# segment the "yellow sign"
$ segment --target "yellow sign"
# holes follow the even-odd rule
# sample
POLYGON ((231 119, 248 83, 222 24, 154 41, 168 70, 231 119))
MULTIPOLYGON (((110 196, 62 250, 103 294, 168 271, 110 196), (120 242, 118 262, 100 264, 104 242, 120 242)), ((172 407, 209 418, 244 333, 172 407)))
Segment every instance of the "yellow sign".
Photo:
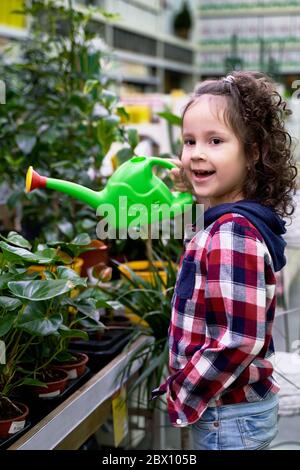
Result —
POLYGON ((23 0, 2 0, 0 3, 0 24, 11 27, 20 28, 25 28, 26 24, 26 20, 24 14, 12 13, 15 11, 19 11, 23 9, 23 0))
POLYGON ((114 425, 114 441, 115 447, 118 447, 121 442, 128 433, 128 412, 126 398, 126 391, 125 387, 122 387, 119 392, 115 395, 112 401, 113 427, 114 425))

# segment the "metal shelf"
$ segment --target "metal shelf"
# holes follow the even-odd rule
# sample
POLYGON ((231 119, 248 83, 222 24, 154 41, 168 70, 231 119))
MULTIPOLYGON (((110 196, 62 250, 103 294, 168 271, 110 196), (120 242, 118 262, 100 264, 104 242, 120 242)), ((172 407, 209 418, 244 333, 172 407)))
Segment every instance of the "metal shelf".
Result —
MULTIPOLYGON (((201 53, 218 52, 231 52, 231 45, 229 41, 225 42, 225 41, 221 44, 210 44, 204 45, 203 43, 200 47, 201 49, 201 53)), ((284 47, 285 51, 299 50, 300 41, 295 42, 289 41, 281 41, 275 39, 271 41, 265 41, 267 46, 276 46, 277 48, 284 47)), ((250 43, 242 42, 239 37, 239 51, 240 53, 252 51, 258 49, 260 46, 259 42, 254 40, 250 43)))
POLYGON ((3 37, 13 39, 26 39, 28 36, 28 30, 26 29, 11 27, 1 24, 0 25, 0 37, 3 37))
POLYGON ((172 70, 184 73, 188 73, 193 74, 199 73, 199 69, 196 65, 192 65, 184 64, 183 63, 170 60, 157 56, 149 56, 141 54, 137 54, 133 52, 125 51, 118 49, 114 51, 114 56, 119 59, 122 60, 136 63, 140 63, 146 65, 172 70))
POLYGON ((117 74, 118 73, 110 73, 109 72, 108 77, 119 82, 124 82, 140 84, 146 85, 150 85, 159 86, 161 82, 160 78, 155 76, 143 76, 125 75, 121 73, 117 74))
MULTIPOLYGON (((106 407, 109 399, 120 389, 122 374, 129 360, 140 347, 154 341, 152 337, 143 336, 136 340, 127 351, 126 349, 104 368, 97 373, 64 402, 56 408, 12 445, 8 450, 51 450, 62 446, 64 441, 93 413, 98 412, 98 416, 104 416, 100 406, 106 407)), ((126 381, 136 373, 141 366, 141 360, 135 360, 130 371, 130 375, 126 375, 126 381)), ((82 429, 81 431, 80 441, 83 442, 91 435, 82 436, 82 429)))
POLYGON ((209 10, 204 9, 200 9, 200 15, 201 19, 211 18, 230 17, 246 17, 248 18, 254 16, 271 16, 294 15, 300 15, 300 7, 294 6, 295 7, 290 7, 263 7, 247 8, 213 9, 209 10))

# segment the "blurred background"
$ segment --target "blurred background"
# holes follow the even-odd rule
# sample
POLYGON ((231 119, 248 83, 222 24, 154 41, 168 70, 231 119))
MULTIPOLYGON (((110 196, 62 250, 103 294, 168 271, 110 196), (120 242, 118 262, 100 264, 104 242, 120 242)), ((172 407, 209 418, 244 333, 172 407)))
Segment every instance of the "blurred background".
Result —
MULTIPOLYGON (((132 120, 138 123, 151 122, 154 118, 153 114, 162 106, 163 95, 177 96, 191 92, 198 81, 211 77, 219 77, 234 69, 261 70, 271 75, 278 84, 279 91, 286 97, 290 99, 294 114, 289 123, 295 137, 299 138, 300 118, 299 108, 291 97, 297 97, 297 92, 300 63, 299 59, 300 43, 300 1, 296 0, 185 0, 72 0, 72 5, 81 11, 90 7, 95 9, 90 21, 90 29, 95 33, 98 40, 94 41, 94 47, 111 52, 107 73, 115 82, 119 94, 128 104, 140 106, 140 108, 132 108, 132 120), (100 9, 115 14, 109 20, 99 13, 100 9)), ((31 21, 29 16, 11 13, 22 8, 23 0, 2 0, 0 6, 0 54, 9 43, 21 46, 28 36, 31 21)), ((171 150, 166 141, 166 136, 161 136, 159 144, 163 151, 171 150)), ((17 46, 11 54, 18 54, 17 46)), ((68 4, 67 0, 55 3, 68 4)))
MULTIPOLYGON (((300 109, 298 97, 300 93, 300 0, 44 0, 0 0, 0 230, 3 235, 16 230, 28 239, 47 243, 59 240, 71 241, 76 235, 85 232, 95 237, 95 212, 60 194, 38 192, 24 194, 24 179, 27 166, 32 165, 45 175, 77 182, 95 189, 103 189, 108 178, 121 163, 134 155, 155 155, 166 157, 178 155, 180 150, 180 113, 198 81, 221 77, 234 70, 252 70, 265 72, 273 78, 279 91, 293 111, 286 124, 293 138, 295 162, 300 160, 300 109)), ((278 312, 300 307, 300 208, 296 210, 287 233, 287 265, 278 276, 278 312)), ((280 434, 277 441, 279 447, 298 448, 299 416, 295 411, 280 419, 280 434)), ((111 256, 120 260, 138 259, 145 250, 144 244, 116 240, 108 242, 111 256)), ((167 447, 176 448, 180 446, 178 433, 171 429, 164 442, 167 447)), ((293 379, 298 381, 291 394, 300 388, 297 370, 293 379)), ((291 326, 299 320, 298 310, 291 326)), ((294 198, 300 201, 300 194, 298 190, 294 198)))
MULTIPOLYGON (((297 99, 298 78, 300 70, 300 0, 292 0, 160 0, 74 0, 53 2, 59 5, 71 5, 83 13, 89 8, 94 12, 90 17, 89 28, 95 35, 92 47, 110 54, 104 69, 108 77, 113 80, 119 95, 126 104, 131 105, 131 121, 137 124, 154 122, 155 114, 165 103, 171 103, 165 95, 177 97, 191 92, 198 81, 211 77, 220 77, 232 70, 258 70, 266 72, 277 82, 279 91, 289 100, 294 113, 289 122, 294 137, 299 138, 300 118, 299 106, 293 97, 297 99), (102 11, 113 14, 109 17, 101 15, 102 11)), ((23 0, 2 0, 0 6, 0 54, 4 54, 8 44, 16 46, 10 49, 10 57, 15 57, 30 34, 31 19, 29 15, 15 13, 24 5, 23 0)), ((156 143, 165 151, 171 151, 167 136, 162 134, 156 143)), ((151 133, 150 127, 145 126, 141 131, 151 133)), ((68 29, 62 20, 60 27, 68 29)), ((180 101, 174 112, 180 111, 180 101)), ((40 3, 45 5, 50 2, 46 0, 40 3)), ((28 0, 27 5, 35 4, 28 0)))

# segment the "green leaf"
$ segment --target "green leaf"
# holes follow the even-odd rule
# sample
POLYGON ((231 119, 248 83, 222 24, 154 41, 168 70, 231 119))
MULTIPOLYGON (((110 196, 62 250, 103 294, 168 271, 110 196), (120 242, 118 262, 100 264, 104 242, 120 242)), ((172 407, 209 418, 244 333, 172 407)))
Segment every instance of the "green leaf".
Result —
POLYGON ((95 221, 91 219, 86 218, 81 221, 81 226, 83 230, 89 230, 93 227, 95 227, 95 221))
POLYGON ((29 307, 24 310, 22 318, 18 325, 19 328, 28 333, 32 335, 41 336, 48 336, 57 333, 59 329, 63 323, 63 318, 60 313, 56 313, 48 317, 45 316, 43 311, 29 307))
POLYGON ((68 280, 58 279, 60 280, 44 280, 22 281, 13 281, 8 283, 8 288, 15 296, 33 301, 37 301, 49 299, 59 296, 68 292, 75 287, 74 281, 68 280))
POLYGON ((130 118, 130 116, 129 114, 124 107, 120 106, 118 108, 117 106, 116 113, 126 122, 128 122, 130 118))
POLYGON ((50 263, 54 263, 52 262, 57 261, 60 259, 58 255, 56 250, 52 248, 47 248, 45 249, 36 251, 35 253, 34 253, 37 257, 38 255, 39 263, 49 264, 50 263))
POLYGON ((109 307, 105 301, 97 301, 94 299, 84 299, 79 301, 71 299, 67 299, 67 303, 72 306, 76 308, 82 313, 87 316, 95 320, 98 318, 98 313, 97 309, 100 308, 109 307))
POLYGON ((31 301, 33 302, 28 302, 24 309, 21 319, 21 323, 24 323, 24 318, 31 318, 29 319, 35 318, 46 317, 47 313, 48 303, 47 301, 31 301))
POLYGON ((36 137, 34 135, 26 134, 18 134, 16 137, 16 142, 20 150, 26 155, 30 154, 37 141, 36 137))
POLYGON ((8 234, 7 238, 1 237, 4 239, 9 243, 11 243, 19 247, 23 248, 27 248, 30 250, 32 246, 31 245, 28 240, 27 240, 20 235, 16 232, 12 231, 11 230, 8 234))
POLYGON ((58 227, 60 231, 70 239, 72 239, 74 236, 74 231, 73 226, 69 221, 65 220, 57 224, 58 227))
MULTIPOLYGON (((86 250, 87 245, 91 244, 91 239, 87 233, 81 233, 81 234, 77 236, 70 242, 64 242, 55 240, 51 241, 48 242, 48 245, 60 247, 60 249, 64 252, 71 252, 74 257, 78 256, 81 252, 86 250)), ((65 260, 65 255, 63 255, 58 253, 57 258, 64 262, 65 264, 69 264, 70 261, 65 260)))
POLYGON ((117 155, 117 158, 118 162, 122 164, 123 163, 128 160, 133 156, 133 152, 131 147, 125 147, 118 151, 116 155, 117 155))
POLYGON ((0 248, 3 250, 5 258, 9 261, 23 260, 31 262, 38 262, 38 257, 29 251, 23 248, 12 246, 8 244, 5 242, 1 241, 0 244, 0 248))
POLYGON ((16 316, 12 314, 8 314, 1 318, 0 319, 0 337, 2 337, 7 333, 9 332, 13 325, 15 320, 16 316))
POLYGON ((182 124, 182 119, 181 117, 169 112, 158 112, 157 114, 165 119, 171 124, 182 127, 181 126, 182 124))
POLYGON ((43 277, 44 275, 43 279, 49 280, 56 279, 56 277, 54 273, 50 271, 46 270, 43 273, 43 277))
POLYGON ((47 264, 51 262, 55 259, 56 255, 56 250, 52 249, 47 249, 40 252, 33 253, 23 248, 10 245, 5 242, 0 241, 0 247, 3 251, 6 259, 11 262, 24 261, 42 264, 47 264))
POLYGON ((78 275, 73 269, 66 267, 59 266, 57 269, 57 274, 59 279, 70 280, 74 283, 75 286, 80 286, 85 287, 87 286, 87 282, 86 278, 84 278, 78 275))
POLYGON ((99 81, 98 80, 94 80, 91 79, 87 80, 84 86, 83 93, 86 94, 90 93, 99 83, 99 81))
POLYGON ((102 301, 106 302, 110 297, 104 292, 98 288, 88 288, 84 290, 76 297, 76 301, 80 301, 84 299, 94 299, 97 301, 102 301))
POLYGON ((137 146, 139 142, 139 138, 138 133, 136 129, 129 129, 128 132, 128 140, 130 147, 134 150, 136 146, 137 146))
MULTIPOLYGON (((148 361, 147 362, 147 366, 143 371, 138 378, 132 385, 130 389, 130 393, 140 385, 140 384, 145 383, 146 378, 150 376, 157 368, 163 364, 165 364, 165 355, 164 350, 159 356, 155 356, 153 357, 148 361)), ((146 346, 145 350, 147 353, 148 346, 146 346)))
POLYGON ((63 324, 59 331, 61 337, 70 338, 74 337, 82 339, 88 341, 89 337, 86 331, 81 330, 77 329, 68 328, 64 325, 63 324))
POLYGON ((22 187, 22 190, 18 189, 13 190, 9 196, 6 201, 8 208, 15 208, 16 205, 21 202, 24 196, 24 191, 22 187))
POLYGON ((27 377, 23 379, 22 380, 22 385, 34 386, 45 387, 45 388, 49 386, 46 383, 42 382, 41 381, 37 379, 34 379, 27 377))
POLYGON ((117 129, 120 122, 120 117, 116 115, 107 116, 102 118, 98 121, 97 128, 97 138, 103 149, 103 154, 106 154, 109 150, 111 145, 115 139, 115 133, 117 129))
POLYGON ((122 16, 118 13, 112 13, 107 11, 102 8, 95 6, 89 6, 88 9, 90 13, 96 14, 94 13, 101 15, 105 18, 109 20, 120 21, 121 17, 122 16))
POLYGON ((101 93, 101 101, 106 108, 109 109, 110 109, 111 106, 116 103, 118 99, 116 94, 113 92, 109 90, 104 89, 101 93))
POLYGON ((1 307, 8 311, 12 311, 16 309, 22 305, 21 301, 18 299, 13 298, 6 296, 0 296, 0 307, 1 307))
POLYGON ((88 99, 85 95, 87 94, 81 94, 83 93, 76 92, 71 96, 70 101, 71 105, 77 106, 82 112, 86 112, 87 110, 88 99))
POLYGON ((23 273, 18 274, 12 273, 7 273, 0 275, 0 290, 8 288, 7 287, 8 282, 13 281, 15 281, 24 279, 24 277, 23 273))
POLYGON ((88 234, 84 233, 77 235, 71 242, 72 245, 76 245, 80 246, 87 245, 91 243, 91 240, 88 234))

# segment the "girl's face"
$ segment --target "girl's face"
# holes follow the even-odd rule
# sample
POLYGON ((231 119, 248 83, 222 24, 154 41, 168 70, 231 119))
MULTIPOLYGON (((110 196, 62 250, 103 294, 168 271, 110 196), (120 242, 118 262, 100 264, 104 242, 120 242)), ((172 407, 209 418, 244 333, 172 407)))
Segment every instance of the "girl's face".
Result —
POLYGON ((246 174, 246 159, 242 144, 238 139, 231 128, 227 126, 223 118, 227 102, 225 97, 206 94, 199 97, 186 111, 183 120, 183 150, 181 159, 186 175, 192 186, 199 202, 204 199, 208 199, 211 207, 222 203, 233 202, 243 199, 242 187, 246 174))

